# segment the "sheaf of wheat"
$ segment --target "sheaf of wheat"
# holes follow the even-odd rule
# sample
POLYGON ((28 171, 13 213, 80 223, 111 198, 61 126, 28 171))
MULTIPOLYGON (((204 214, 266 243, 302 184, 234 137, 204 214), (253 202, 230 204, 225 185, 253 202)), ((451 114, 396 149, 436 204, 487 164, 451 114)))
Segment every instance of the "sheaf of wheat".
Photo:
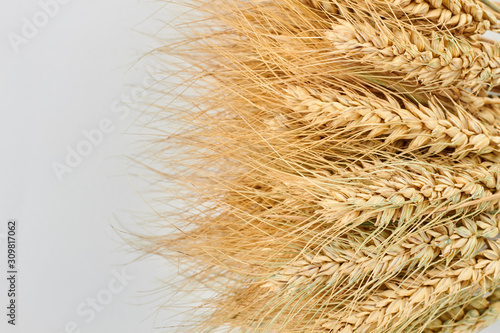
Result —
POLYGON ((476 332, 493 323, 500 315, 500 92, 500 44, 492 37, 498 30, 499 6, 491 1, 465 0, 218 0, 186 3, 192 18, 176 26, 184 37, 155 51, 173 81, 159 82, 157 87, 163 98, 154 104, 158 108, 147 127, 154 130, 144 162, 153 172, 158 198, 154 206, 158 228, 141 238, 143 251, 164 256, 178 265, 182 280, 172 289, 193 294, 208 292, 177 332, 337 332, 341 333, 450 332, 476 332), (179 71, 167 66, 173 57, 183 60, 179 71))

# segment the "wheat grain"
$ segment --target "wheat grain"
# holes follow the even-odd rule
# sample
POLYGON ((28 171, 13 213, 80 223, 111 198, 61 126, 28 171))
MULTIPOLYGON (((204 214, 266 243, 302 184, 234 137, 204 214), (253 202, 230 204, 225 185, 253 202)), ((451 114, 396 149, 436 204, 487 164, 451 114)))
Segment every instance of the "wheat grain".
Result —
POLYGON ((399 140, 409 140, 408 149, 428 147, 430 153, 438 154, 443 150, 449 148, 455 149, 453 155, 457 157, 463 157, 468 154, 486 154, 499 152, 500 137, 495 129, 489 130, 476 118, 461 107, 456 109, 457 115, 450 113, 431 98, 428 107, 421 104, 417 105, 405 100, 405 108, 401 107, 399 102, 393 97, 388 95, 381 98, 367 92, 365 98, 361 99, 352 91, 320 93, 313 90, 298 87, 288 89, 288 99, 290 107, 296 113, 287 116, 295 120, 305 121, 315 126, 321 126, 325 131, 352 136, 359 132, 368 139, 381 137, 387 142, 395 142, 399 140))
POLYGON ((339 324, 345 327, 350 324, 353 330, 365 331, 373 328, 373 323, 377 328, 375 332, 388 325, 392 326, 402 317, 408 316, 412 312, 419 312, 424 307, 442 298, 439 302, 444 303, 444 295, 455 300, 452 296, 465 292, 473 292, 482 288, 486 292, 497 289, 500 272, 500 260, 477 259, 471 259, 463 262, 458 262, 453 266, 453 270, 442 267, 433 268, 428 274, 419 276, 415 278, 409 278, 399 281, 395 280, 385 284, 388 289, 374 293, 365 301, 358 302, 356 309, 348 309, 342 312, 328 315, 329 319, 322 320, 322 328, 331 329, 339 324), (362 311, 365 308, 378 310, 370 312, 362 311), (345 315, 351 313, 350 317, 345 315))
MULTIPOLYGON (((358 281, 362 281, 368 273, 382 281, 397 274, 409 266, 426 267, 437 257, 445 258, 450 262, 456 255, 460 254, 461 258, 470 259, 477 255, 481 255, 491 260, 500 260, 498 246, 488 239, 498 235, 498 219, 493 219, 486 213, 472 220, 467 218, 462 221, 462 226, 456 226, 452 223, 448 223, 446 227, 441 226, 413 233, 402 237, 397 244, 391 245, 380 254, 380 246, 372 245, 359 247, 354 251, 344 248, 327 247, 319 254, 314 256, 308 255, 292 263, 289 267, 282 270, 273 278, 261 285, 275 290, 292 286, 295 290, 302 285, 311 284, 312 280, 319 279, 326 283, 345 281, 345 277, 351 283, 358 281)), ((387 243, 387 239, 380 239, 375 242, 381 244, 387 243)))
POLYGON ((484 9, 480 1, 469 0, 465 1, 448 0, 444 1, 438 0, 423 1, 403 0, 396 0, 387 2, 396 13, 400 12, 405 15, 399 15, 398 18, 404 21, 406 16, 410 19, 419 18, 433 22, 439 27, 450 31, 455 34, 469 35, 478 34, 483 34, 493 26, 497 24, 496 17, 487 10, 484 9))
POLYGON ((342 21, 332 26, 331 30, 325 32, 325 38, 331 40, 335 51, 356 61, 367 66, 373 66, 393 73, 397 73, 406 80, 414 78, 424 87, 443 88, 452 85, 457 88, 470 89, 474 92, 484 88, 491 88, 499 84, 500 74, 500 49, 496 42, 492 44, 481 42, 475 37, 449 36, 434 32, 431 37, 426 36, 415 30, 391 29, 384 26, 375 27, 370 24, 360 24, 354 25, 346 21, 342 21))

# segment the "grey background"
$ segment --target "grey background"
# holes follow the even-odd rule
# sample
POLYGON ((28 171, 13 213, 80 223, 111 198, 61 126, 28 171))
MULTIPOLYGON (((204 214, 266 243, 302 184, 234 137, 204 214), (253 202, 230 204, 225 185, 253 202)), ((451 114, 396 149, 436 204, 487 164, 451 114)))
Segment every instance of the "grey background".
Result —
MULTIPOLYGON (((137 257, 124 246, 113 227, 133 227, 142 219, 141 213, 149 210, 138 193, 142 187, 127 174, 128 163, 123 157, 134 143, 134 138, 123 134, 127 131, 137 115, 132 107, 126 107, 127 100, 140 107, 141 99, 133 96, 144 87, 148 63, 138 59, 155 44, 140 31, 153 31, 160 24, 154 18, 168 21, 178 14, 171 6, 157 12, 164 4, 134 0, 71 0, 61 1, 47 21, 38 21, 40 26, 17 49, 11 42, 13 34, 22 37, 26 20, 43 19, 41 3, 53 3, 57 0, 32 0, 14 1, 0 0, 0 151, 2 157, 0 163, 0 309, 6 305, 5 240, 6 223, 9 218, 18 219, 18 326, 6 325, 5 310, 0 310, 0 331, 31 333, 93 332, 97 333, 170 331, 162 326, 174 325, 174 319, 163 320, 169 312, 168 307, 159 318, 155 310, 162 303, 155 299, 165 291, 154 289, 161 285, 156 277, 174 275, 176 269, 159 260, 132 261, 137 257), (84 132, 97 129, 104 118, 113 126, 71 172, 64 173, 61 180, 54 171, 54 163, 64 163, 70 149, 76 150, 81 141, 87 140, 84 132), (132 278, 120 291, 112 294, 112 299, 90 318, 88 300, 107 294, 116 274, 123 271, 132 278), (76 312, 83 305, 86 315, 76 312)), ((490 333, 500 331, 500 323, 484 331, 490 333)))

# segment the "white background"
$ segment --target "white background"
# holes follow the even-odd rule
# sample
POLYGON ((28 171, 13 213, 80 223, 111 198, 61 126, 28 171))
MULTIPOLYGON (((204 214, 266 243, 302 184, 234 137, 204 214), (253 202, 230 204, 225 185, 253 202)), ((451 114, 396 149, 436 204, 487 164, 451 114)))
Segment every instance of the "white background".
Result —
MULTIPOLYGON (((161 327, 173 323, 156 318, 155 310, 160 303, 154 300, 163 292, 153 290, 160 285, 156 278, 174 270, 159 259, 129 263, 136 257, 121 241, 113 226, 119 228, 135 225, 142 219, 140 213, 148 210, 127 174, 127 163, 123 156, 129 153, 135 138, 124 135, 135 118, 133 110, 127 115, 115 112, 117 105, 130 98, 134 89, 143 87, 143 79, 147 76, 145 62, 138 59, 155 45, 140 31, 154 32, 155 20, 170 21, 176 14, 164 7, 160 19, 155 13, 163 4, 133 0, 69 0, 16 50, 8 39, 14 35, 21 36, 25 18, 30 22, 42 9, 36 0, 11 1, 1 0, 0 17, 0 233, 5 233, 5 224, 8 218, 18 219, 18 324, 15 328, 6 324, 5 238, 0 238, 0 332, 47 333, 78 332, 108 333, 153 332, 168 332, 172 329, 161 327), (60 182, 53 169, 54 162, 64 164, 69 148, 74 150, 85 137, 83 131, 97 129, 102 119, 109 119, 114 127, 70 173, 64 173, 60 182), (90 319, 77 313, 78 308, 107 290, 117 271, 134 278, 90 319), (73 321, 79 329, 64 330, 73 321)), ((498 324, 483 332, 499 332, 498 324)))
MULTIPOLYGON (((140 213, 148 210, 127 174, 128 161, 123 157, 130 152, 134 138, 124 134, 135 119, 136 114, 116 113, 116 106, 124 107, 123 100, 134 100, 131 93, 139 88, 147 75, 145 62, 139 59, 154 46, 150 39, 140 32, 151 32, 149 20, 158 20, 153 15, 162 4, 135 0, 72 0, 65 4, 24 43, 15 49, 9 39, 12 33, 23 37, 24 18, 31 21, 43 10, 37 0, 10 1, 0 0, 0 153, 0 233, 5 233, 7 218, 18 218, 18 325, 14 328, 6 324, 7 295, 5 238, 0 238, 0 332, 47 333, 63 333, 70 322, 75 322, 79 329, 66 332, 124 333, 170 331, 158 328, 166 322, 157 318, 155 312, 160 303, 152 290, 160 285, 156 278, 163 276, 167 268, 162 260, 132 262, 137 256, 120 239, 113 227, 122 228, 133 225, 141 220, 140 213), (70 147, 73 151, 85 137, 83 131, 97 129, 102 119, 109 119, 115 128, 104 137, 71 173, 64 173, 60 182, 53 169, 53 162, 64 163, 70 147), (122 291, 112 295, 112 301, 95 311, 95 318, 76 313, 82 303, 88 314, 88 298, 96 298, 108 289, 114 278, 113 271, 134 278, 125 285, 114 283, 115 288, 124 287, 122 291)), ((168 20, 169 9, 163 11, 161 19, 168 20)))

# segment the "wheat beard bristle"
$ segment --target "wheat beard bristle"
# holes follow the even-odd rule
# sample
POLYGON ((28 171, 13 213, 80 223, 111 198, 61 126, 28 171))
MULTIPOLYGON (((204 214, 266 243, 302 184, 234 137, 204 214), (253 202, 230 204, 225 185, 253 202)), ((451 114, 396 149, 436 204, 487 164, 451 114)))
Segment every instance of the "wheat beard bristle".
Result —
POLYGON ((146 163, 154 173, 163 195, 166 191, 174 206, 183 203, 177 212, 154 206, 162 227, 170 230, 141 237, 143 250, 174 260, 186 281, 178 292, 210 292, 200 307, 193 306, 193 316, 177 329, 182 332, 264 332, 415 333, 476 332, 500 318, 500 154, 500 44, 481 35, 488 30, 497 30, 497 6, 486 0, 355 0, 219 0, 190 4, 196 17, 182 29, 183 41, 158 49, 157 55, 167 63, 171 56, 182 58, 186 65, 170 77, 187 77, 183 83, 163 88, 164 99, 149 126, 158 131, 150 147, 151 159, 146 163))

